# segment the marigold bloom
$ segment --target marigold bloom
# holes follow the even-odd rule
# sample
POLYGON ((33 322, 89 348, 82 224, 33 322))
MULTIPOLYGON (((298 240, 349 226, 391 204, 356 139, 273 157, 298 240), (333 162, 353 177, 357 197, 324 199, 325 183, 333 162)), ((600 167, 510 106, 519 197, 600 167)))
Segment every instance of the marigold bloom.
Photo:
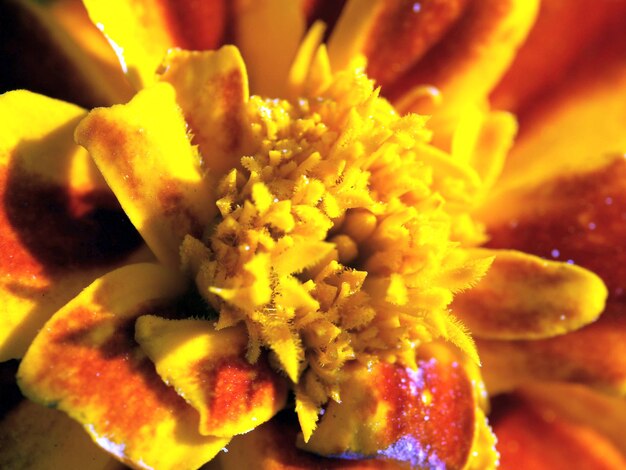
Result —
MULTIPOLYGON (((624 2, 601 2, 587 18, 583 0, 571 7, 558 1, 348 1, 342 8, 325 1, 165 2, 161 0, 84 1, 88 14, 73 0, 59 0, 43 7, 16 0, 3 7, 38 25, 35 31, 53 41, 77 80, 74 87, 53 88, 68 99, 87 104, 116 104, 90 111, 26 91, 11 91, 0 97, 3 202, 0 230, 3 258, 0 294, 7 306, 0 335, 0 359, 20 359, 17 381, 26 400, 10 411, 0 427, 0 463, 22 469, 54 458, 62 465, 114 465, 77 427, 64 437, 65 414, 41 412, 38 403, 59 409, 81 424, 95 443, 122 463, 138 468, 198 468, 207 462, 225 468, 375 467, 380 468, 571 468, 570 454, 582 468, 622 468, 624 401, 597 391, 622 394, 626 369, 621 358, 623 277, 609 249, 620 255, 624 135, 619 124, 606 124, 598 134, 580 114, 618 121, 626 106, 609 100, 623 90, 624 2), (585 36, 570 32, 572 44, 555 48, 555 63, 537 57, 537 45, 554 38, 556 21, 567 10, 566 22, 581 23, 585 36), (583 36, 605 52, 595 62, 608 76, 592 82, 586 63, 577 60, 583 36), (555 83, 571 69, 577 72, 543 104, 541 74, 549 72, 555 83), (130 83, 125 82, 94 25, 107 36, 130 83), (517 128, 514 116, 498 107, 518 112, 522 124, 520 138, 508 156, 517 128), (591 408, 613 414, 610 420, 597 419, 591 408), (54 431, 49 435, 36 435, 42 423, 54 431), (76 438, 84 455, 69 445, 76 438)), ((8 73, 8 88, 36 81, 8 73)), ((4 56, 28 68, 8 47, 4 56)))

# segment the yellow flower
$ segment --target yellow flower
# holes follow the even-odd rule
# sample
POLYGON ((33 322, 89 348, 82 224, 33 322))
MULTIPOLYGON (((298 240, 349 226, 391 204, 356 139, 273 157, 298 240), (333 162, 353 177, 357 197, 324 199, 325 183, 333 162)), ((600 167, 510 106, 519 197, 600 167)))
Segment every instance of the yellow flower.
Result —
MULTIPOLYGON (((583 469, 623 467, 623 400, 606 397, 586 387, 552 383, 569 381, 623 394, 624 369, 619 359, 623 278, 607 251, 620 243, 620 185, 625 141, 619 125, 596 126, 580 116, 620 118, 625 107, 612 96, 623 88, 623 68, 615 64, 621 45, 620 3, 603 2, 582 24, 607 53, 596 60, 610 75, 603 83, 590 82, 584 63, 576 68, 578 44, 558 49, 557 64, 536 59, 536 46, 555 37, 555 20, 568 10, 572 24, 582 18, 583 2, 570 9, 553 0, 543 3, 536 27, 502 82, 538 11, 537 2, 401 2, 349 1, 342 11, 323 2, 133 2, 85 2, 91 18, 107 36, 137 94, 126 104, 91 111, 20 90, 0 97, 3 212, 0 236, 4 255, 0 293, 7 306, 0 337, 1 359, 23 358, 17 376, 21 390, 30 400, 60 409, 83 425, 95 443, 124 463, 139 468, 197 468, 209 460, 224 467, 350 465, 432 468, 493 468, 497 463, 493 436, 483 416, 488 409, 479 363, 495 408, 492 418, 505 468, 560 468, 566 451, 548 453, 548 446, 574 447, 583 469), (578 69, 574 85, 564 85, 544 104, 536 100, 541 81, 517 81, 520 74, 549 70, 556 76, 578 69), (511 114, 490 109, 492 103, 519 111, 523 131, 510 157, 504 160, 517 128, 511 114), (599 421, 588 408, 610 411, 614 419, 599 421), (128 224, 128 218, 151 250, 146 250, 128 224), (326 47, 324 24, 313 20, 321 17, 331 29, 326 47), (581 83, 593 99, 576 95, 581 83), (525 430, 540 426, 542 437, 525 430), (172 47, 213 50, 190 52, 172 47)), ((101 49, 102 41, 74 1, 59 1, 43 8, 12 1, 7 8, 33 19, 56 42, 89 95, 65 86, 59 91, 86 103, 127 101, 129 89, 101 49), (73 49, 71 36, 86 48, 73 49)), ((67 466, 68 441, 62 416, 23 401, 1 424, 2 465, 25 468, 52 456, 67 466), (62 451, 31 450, 29 442, 52 442, 62 451), (42 437, 33 432, 42 420, 58 432, 42 437)), ((109 465, 105 456, 88 452, 84 457, 109 465)))

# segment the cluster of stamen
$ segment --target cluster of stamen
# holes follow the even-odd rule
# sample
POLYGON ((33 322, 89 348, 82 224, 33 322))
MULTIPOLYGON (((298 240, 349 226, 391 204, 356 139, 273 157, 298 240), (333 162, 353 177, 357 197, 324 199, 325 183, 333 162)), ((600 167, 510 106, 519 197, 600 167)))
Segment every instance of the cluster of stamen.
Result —
POLYGON ((472 341, 447 309, 454 292, 469 286, 486 271, 488 261, 468 259, 453 237, 463 219, 463 177, 442 171, 446 158, 428 144, 430 135, 425 126, 425 118, 418 115, 398 116, 387 101, 379 97, 370 80, 360 73, 338 73, 326 90, 316 97, 305 97, 295 102, 251 97, 248 104, 248 128, 251 152, 221 180, 218 190, 219 217, 203 241, 187 237, 182 248, 183 263, 195 277, 201 293, 219 313, 218 329, 244 322, 249 333, 248 360, 253 362, 267 349, 275 366, 293 381, 300 421, 316 421, 319 408, 330 398, 338 400, 344 363, 351 360, 399 362, 415 367, 415 350, 420 344, 443 336, 473 355, 472 341))

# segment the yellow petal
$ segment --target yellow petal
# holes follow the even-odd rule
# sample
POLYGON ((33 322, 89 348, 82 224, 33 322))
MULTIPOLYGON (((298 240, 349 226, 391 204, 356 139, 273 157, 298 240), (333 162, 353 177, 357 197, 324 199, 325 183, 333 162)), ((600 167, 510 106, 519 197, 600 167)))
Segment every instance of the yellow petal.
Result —
POLYGON ((225 46, 217 51, 194 52, 171 49, 161 66, 159 74, 160 79, 171 83, 176 91, 176 100, 181 107, 192 134, 192 143, 198 146, 206 167, 216 179, 238 165, 241 155, 247 154, 246 147, 247 128, 246 105, 249 97, 247 72, 239 51, 233 46, 225 46))
POLYGON ((185 122, 175 102, 175 92, 168 83, 160 83, 138 93, 129 104, 94 110, 81 122, 76 131, 77 142, 87 148, 130 219, 142 235, 159 260, 168 266, 175 267, 179 265, 179 247, 187 233, 199 239, 216 211, 211 183, 203 173, 199 156, 188 140, 185 122))
POLYGON ((0 96, 0 189, 0 282, 0 302, 3 311, 0 323, 0 361, 21 357, 38 330, 53 313, 93 280, 136 254, 142 243, 85 151, 72 142, 73 129, 86 112, 79 107, 24 91, 15 91, 0 96))
POLYGON ((449 354, 442 353, 440 357, 419 361, 417 370, 406 369, 397 365, 380 364, 370 367, 353 364, 346 368, 346 378, 341 387, 341 403, 330 401, 316 429, 308 443, 299 442, 301 448, 323 455, 344 455, 353 457, 382 456, 405 462, 413 468, 419 468, 433 462, 445 468, 462 468, 469 457, 475 432, 475 402, 471 384, 464 370, 449 354))
POLYGON ((248 432, 269 419, 285 405, 287 391, 286 382, 273 372, 263 358, 252 365, 246 361, 245 354, 248 339, 244 328, 229 328, 216 331, 210 322, 202 320, 168 320, 153 316, 142 316, 137 321, 135 338, 154 363, 157 371, 164 381, 174 387, 181 396, 200 413, 200 434, 229 437, 248 432))
POLYGON ((590 427, 575 422, 560 414, 556 410, 519 397, 508 397, 496 414, 497 418, 493 420, 493 427, 498 439, 498 449, 500 453, 500 469, 507 470, 525 469, 548 470, 591 469, 614 470, 625 468, 626 459, 607 438, 590 427))
POLYGON ((505 112, 486 112, 479 110, 472 110, 461 116, 459 124, 453 135, 451 145, 451 154, 456 158, 470 163, 482 180, 482 191, 488 191, 497 180, 505 164, 505 160, 512 145, 517 131, 517 123, 514 116, 505 112))
POLYGON ((209 460, 226 444, 227 440, 200 436, 198 432, 198 417, 195 411, 157 376, 153 365, 137 346, 133 337, 133 325, 138 316, 149 313, 178 313, 171 303, 186 290, 186 285, 178 275, 156 264, 136 264, 114 271, 100 278, 54 315, 37 337, 24 358, 18 372, 18 382, 24 394, 32 400, 64 411, 84 426, 96 443, 123 462, 155 468, 196 468, 209 460))
POLYGON ((575 330, 597 319, 604 308, 607 290, 600 278, 588 270, 566 263, 549 261, 519 252, 503 250, 477 250, 483 256, 488 254, 495 255, 495 260, 485 277, 473 288, 456 295, 451 307, 457 317, 465 323, 476 337, 495 339, 530 339, 554 336, 575 330))
POLYGON ((235 0, 234 5, 236 21, 235 29, 236 43, 241 50, 250 75, 251 88, 255 94, 271 97, 285 96, 288 73, 296 54, 305 29, 304 17, 301 11, 299 2, 295 2, 291 0, 235 0), (263 40, 258 40, 261 32, 263 40))
POLYGON ((121 470, 125 467, 93 443, 82 427, 62 412, 42 406, 28 400, 24 400, 0 421, 0 469, 30 469, 51 470, 63 468, 70 469, 88 468, 95 470, 121 470))
POLYGON ((289 97, 293 99, 302 96, 302 88, 309 74, 309 72, 323 38, 326 27, 322 22, 316 22, 311 27, 302 41, 290 69, 288 77, 288 83, 290 92, 289 97))
POLYGON ((89 21, 81 3, 71 0, 58 0, 54 2, 36 2, 17 0, 7 0, 0 5, 0 27, 3 37, 0 47, 0 56, 3 67, 0 79, 0 90, 27 89, 53 97, 73 102, 87 107, 108 105, 126 100, 132 95, 132 91, 117 63, 115 55, 94 24, 89 21))
POLYGON ((156 71, 168 49, 175 47, 202 50, 215 48, 221 43, 224 30, 225 2, 221 0, 205 0, 201 2, 171 2, 163 0, 112 0, 105 3, 97 0, 83 0, 93 22, 101 29, 118 55, 121 64, 135 88, 139 89, 154 82, 156 71))
POLYGON ((364 53, 367 40, 375 23, 376 18, 384 7, 385 4, 376 0, 360 0, 362 1, 350 0, 343 9, 336 25, 329 40, 328 47, 328 52, 332 70, 336 71, 346 69, 354 58, 364 53))

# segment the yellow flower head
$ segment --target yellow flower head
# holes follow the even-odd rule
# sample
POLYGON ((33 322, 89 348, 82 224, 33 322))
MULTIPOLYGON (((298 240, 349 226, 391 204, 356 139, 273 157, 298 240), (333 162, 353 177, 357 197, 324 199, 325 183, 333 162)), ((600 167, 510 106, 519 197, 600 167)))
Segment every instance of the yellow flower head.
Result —
MULTIPOLYGON (((542 421, 531 413, 523 421, 524 399, 557 409, 559 394, 619 412, 623 405, 583 390, 540 383, 565 379, 623 391, 622 369, 602 369, 591 337, 607 338, 615 351, 612 324, 620 330, 621 279, 584 251, 616 239, 616 223, 584 237, 570 234, 606 221, 624 163, 612 153, 581 164, 560 157, 591 144, 555 146, 563 136, 531 131, 549 118, 526 113, 521 142, 505 160, 518 126, 512 113, 491 110, 490 100, 520 108, 511 77, 490 97, 536 17, 538 1, 422 2, 351 0, 337 9, 322 1, 165 2, 160 0, 84 2, 90 16, 117 54, 128 83, 101 47, 105 40, 96 29, 67 27, 87 22, 86 12, 72 0, 58 0, 42 7, 15 1, 8 7, 37 22, 73 63, 77 86, 97 85, 85 102, 127 103, 87 111, 22 90, 0 96, 0 196, 6 203, 0 211, 0 298, 9 302, 0 333, 0 359, 21 358, 16 382, 27 401, 6 422, 19 431, 8 433, 0 420, 0 466, 21 466, 30 453, 16 434, 39 423, 37 402, 67 413, 106 453, 135 468, 198 468, 216 456, 225 468, 345 465, 358 458, 364 466, 483 469, 498 466, 494 434, 487 422, 487 397, 519 390, 511 405, 496 399, 495 432, 504 439, 504 465, 511 465, 511 442, 533 440, 522 431, 542 421), (563 200, 579 183, 590 207, 563 200), (535 154, 551 145, 560 148, 549 165, 535 154), (569 226, 555 229, 554 214, 562 214, 569 226), (150 250, 140 247, 129 220, 150 250), (1 451, 13 438, 15 451, 1 451), (72 38, 86 47, 72 50, 72 38)), ((547 67, 522 52, 513 70, 547 67)), ((50 411, 41 421, 59 420, 49 439, 58 440, 65 415, 50 411)), ((528 44, 548 36, 542 18, 551 18, 548 6, 528 44)), ((585 25, 592 31, 611 15, 609 7, 585 25)), ((565 412, 563 404, 557 415, 593 422, 584 411, 565 412)), ((557 106, 555 121, 569 129, 557 106)))

